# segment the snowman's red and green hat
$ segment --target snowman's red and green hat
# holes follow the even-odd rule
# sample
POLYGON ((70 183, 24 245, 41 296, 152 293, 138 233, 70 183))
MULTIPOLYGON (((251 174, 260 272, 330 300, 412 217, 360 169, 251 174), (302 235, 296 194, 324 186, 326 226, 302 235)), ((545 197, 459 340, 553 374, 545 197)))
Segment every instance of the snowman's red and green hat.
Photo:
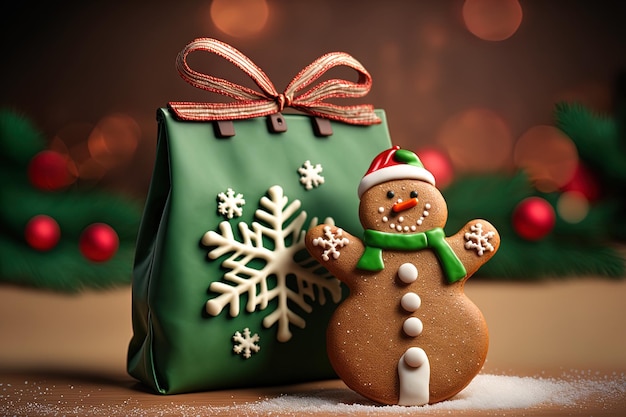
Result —
POLYGON ((432 173, 425 169, 417 155, 413 152, 408 150, 402 149, 398 146, 395 146, 382 152, 374 159, 359 185, 358 190, 359 199, 365 191, 381 183, 392 180, 405 179, 414 179, 428 182, 435 187, 435 179, 432 173))

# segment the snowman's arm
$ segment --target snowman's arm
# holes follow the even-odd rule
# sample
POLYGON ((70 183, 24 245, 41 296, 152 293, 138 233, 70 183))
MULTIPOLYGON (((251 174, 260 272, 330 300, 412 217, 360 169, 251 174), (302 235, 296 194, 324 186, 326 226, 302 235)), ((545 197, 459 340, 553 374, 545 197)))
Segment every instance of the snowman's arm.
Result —
POLYGON ((465 267, 467 274, 466 279, 472 275, 495 254, 499 247, 500 243, 500 237, 498 232, 494 226, 486 220, 480 219, 476 219, 469 222, 460 230, 456 234, 446 238, 448 242, 465 267))
POLYGON ((341 281, 349 285, 353 279, 357 279, 355 276, 356 266, 364 250, 364 245, 360 239, 341 229, 335 226, 321 224, 309 230, 306 235, 305 245, 310 254, 325 268, 341 281))

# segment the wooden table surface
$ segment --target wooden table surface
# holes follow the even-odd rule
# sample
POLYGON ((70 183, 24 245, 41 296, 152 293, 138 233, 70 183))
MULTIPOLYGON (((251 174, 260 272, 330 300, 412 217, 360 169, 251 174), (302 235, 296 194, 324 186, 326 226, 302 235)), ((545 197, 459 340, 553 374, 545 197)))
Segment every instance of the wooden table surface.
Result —
POLYGON ((431 407, 390 407, 374 405, 351 391, 339 380, 315 382, 284 387, 257 388, 164 396, 159 396, 145 391, 143 387, 124 375, 82 372, 50 371, 2 373, 0 390, 4 404, 0 405, 0 415, 42 416, 162 416, 207 416, 260 415, 300 416, 304 415, 323 416, 351 415, 355 416, 370 415, 437 416, 441 415, 468 416, 608 416, 623 417, 626 413, 626 394, 609 398, 584 397, 566 406, 546 403, 533 406, 529 408, 473 409, 462 410, 431 407), (325 406, 310 404, 310 400, 321 400, 325 406), (273 398, 283 399, 284 405, 272 403, 273 398))
POLYGON ((432 407, 391 408, 375 406, 353 393, 339 380, 323 381, 285 387, 271 387, 162 396, 152 394, 125 373, 126 348, 131 334, 130 319, 130 290, 126 288, 71 296, 11 287, 0 287, 0 415, 109 415, 356 415, 554 416, 626 416, 626 334, 626 280, 572 279, 531 284, 468 282, 467 292, 484 313, 490 327, 491 339, 489 356, 483 373, 497 375, 551 377, 561 380, 587 378, 612 384, 613 390, 609 394, 574 397, 566 407, 550 400, 527 408, 512 408, 506 405, 499 408, 454 410, 432 407), (318 407, 313 399, 321 401, 325 407, 318 407))

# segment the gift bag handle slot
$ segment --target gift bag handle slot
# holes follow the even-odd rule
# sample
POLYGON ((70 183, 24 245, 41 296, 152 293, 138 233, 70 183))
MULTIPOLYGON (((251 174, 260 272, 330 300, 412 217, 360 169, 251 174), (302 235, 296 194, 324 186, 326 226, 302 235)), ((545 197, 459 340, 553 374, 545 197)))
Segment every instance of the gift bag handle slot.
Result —
POLYGON ((235 136, 236 133, 233 121, 229 120, 217 120, 213 122, 215 137, 222 139, 227 139, 235 136))
MULTIPOLYGON (((215 120, 213 124, 215 136, 219 139, 227 139, 235 136, 236 134, 234 123, 232 120, 215 120)), ((288 125, 285 117, 280 113, 274 113, 266 118, 269 132, 274 133, 285 133, 288 129, 288 125)), ((311 118, 313 130, 316 137, 327 137, 333 134, 332 126, 330 120, 318 117, 313 117, 311 118)))
POLYGON ((333 131, 332 126, 330 120, 318 117, 314 117, 312 120, 314 134, 319 137, 327 137, 332 135, 333 131))
POLYGON ((279 112, 269 115, 267 119, 268 128, 271 133, 281 133, 286 132, 288 127, 285 117, 279 112))

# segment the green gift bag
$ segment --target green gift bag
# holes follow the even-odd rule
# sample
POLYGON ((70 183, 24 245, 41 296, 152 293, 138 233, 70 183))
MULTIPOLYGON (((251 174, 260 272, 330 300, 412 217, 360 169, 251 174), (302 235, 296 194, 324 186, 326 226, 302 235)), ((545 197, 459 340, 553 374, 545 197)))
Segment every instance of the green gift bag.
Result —
POLYGON ((232 97, 233 103, 173 103, 157 112, 158 138, 156 161, 137 243, 132 292, 132 321, 134 333, 129 347, 128 372, 160 394, 290 383, 335 377, 326 357, 325 328, 330 315, 345 294, 339 282, 309 256, 303 242, 305 231, 316 224, 334 222, 359 231, 357 185, 373 157, 391 146, 383 112, 365 105, 339 106, 322 101, 330 97, 360 97, 368 92, 372 80, 366 70, 347 53, 326 54, 299 73, 282 95, 278 93, 260 69, 235 49, 214 39, 196 39, 179 54, 177 62, 181 76, 194 86, 232 97), (214 53, 229 60, 253 78, 262 93, 190 69, 186 61, 187 54, 197 50, 214 53), (299 93, 328 69, 341 64, 359 72, 358 82, 331 79, 299 93), (280 114, 288 106, 308 114, 280 114))

